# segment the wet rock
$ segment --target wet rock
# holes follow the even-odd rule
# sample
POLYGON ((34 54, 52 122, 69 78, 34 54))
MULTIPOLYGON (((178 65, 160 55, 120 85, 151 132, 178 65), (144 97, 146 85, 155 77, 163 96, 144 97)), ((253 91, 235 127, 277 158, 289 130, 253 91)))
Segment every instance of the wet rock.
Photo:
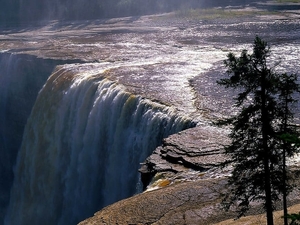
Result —
POLYGON ((190 169, 192 170, 201 172, 206 171, 214 167, 218 167, 225 159, 223 147, 228 143, 227 130, 207 125, 195 127, 170 136, 163 141, 163 145, 157 148, 146 160, 142 165, 140 171, 142 175, 142 180, 145 186, 147 186, 152 178, 156 173, 169 172, 176 174, 185 172, 190 169))

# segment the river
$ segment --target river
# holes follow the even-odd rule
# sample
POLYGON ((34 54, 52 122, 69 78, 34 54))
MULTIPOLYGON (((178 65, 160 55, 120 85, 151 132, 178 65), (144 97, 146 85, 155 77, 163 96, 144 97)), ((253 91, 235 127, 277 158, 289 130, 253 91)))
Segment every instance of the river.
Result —
POLYGON ((80 221, 106 205, 140 191, 137 167, 161 142, 164 137, 195 125, 209 125, 212 120, 234 113, 231 100, 232 94, 215 85, 216 80, 223 76, 225 72, 223 61, 229 52, 239 53, 243 48, 250 49, 256 34, 270 44, 272 52, 270 66, 280 63, 275 69, 281 72, 297 73, 299 68, 300 34, 300 21, 297 11, 269 12, 247 7, 222 10, 218 9, 194 11, 136 17, 128 17, 102 20, 65 22, 51 21, 38 26, 1 31, 0 35, 1 69, 1 102, 0 118, 4 125, 1 128, 1 155, 9 155, 12 148, 14 152, 9 158, 9 162, 3 160, 3 182, 7 184, 1 188, 1 215, 6 214, 6 224, 25 224, 29 221, 38 224, 47 217, 48 224, 70 224, 80 221), (16 127, 9 127, 16 119, 8 115, 18 115, 23 103, 27 107, 16 127), (119 149, 133 150, 127 155, 120 154, 119 149), (22 138, 10 139, 14 132, 22 138), (103 159, 101 163, 90 155, 103 159), (85 204, 94 198, 92 205, 85 204), (46 64, 35 71, 42 62, 46 64), (100 187, 101 194, 95 194, 100 187), (136 152, 141 149, 146 149, 141 153, 136 152), (15 100, 11 108, 11 99, 15 100), (56 70, 51 74, 57 64, 56 70))

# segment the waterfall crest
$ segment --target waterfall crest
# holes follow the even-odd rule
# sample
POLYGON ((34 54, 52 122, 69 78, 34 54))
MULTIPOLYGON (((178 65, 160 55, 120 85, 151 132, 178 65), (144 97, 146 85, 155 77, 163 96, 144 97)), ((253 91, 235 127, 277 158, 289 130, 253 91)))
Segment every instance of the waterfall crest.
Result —
POLYGON ((193 124, 189 119, 179 115, 174 109, 128 93, 125 87, 98 74, 93 75, 82 72, 77 73, 59 66, 50 77, 39 94, 27 123, 15 170, 15 177, 8 212, 5 219, 5 224, 10 225, 33 224, 74 224, 87 217, 103 207, 114 202, 132 195, 138 192, 137 188, 139 181, 138 169, 140 164, 161 142, 164 137, 192 126, 193 124))

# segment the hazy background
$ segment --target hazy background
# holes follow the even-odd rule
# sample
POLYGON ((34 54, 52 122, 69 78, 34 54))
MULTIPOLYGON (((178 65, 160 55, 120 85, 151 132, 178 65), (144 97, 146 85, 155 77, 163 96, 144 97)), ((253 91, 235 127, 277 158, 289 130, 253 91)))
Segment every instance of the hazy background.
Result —
POLYGON ((16 26, 20 26, 33 22, 57 19, 60 20, 76 20, 95 19, 116 17, 129 16, 137 16, 151 14, 168 12, 182 9, 201 8, 217 6, 223 7, 250 4, 257 1, 253 0, 0 0, 0 22, 1 27, 16 26))

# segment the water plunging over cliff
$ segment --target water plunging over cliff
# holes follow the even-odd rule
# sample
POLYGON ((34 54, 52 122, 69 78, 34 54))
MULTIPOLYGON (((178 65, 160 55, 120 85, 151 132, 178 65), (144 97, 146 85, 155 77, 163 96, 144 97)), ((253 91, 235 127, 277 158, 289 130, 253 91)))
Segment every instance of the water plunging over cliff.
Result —
POLYGON ((5 211, 9 201, 10 195, 10 190, 13 180, 13 167, 16 161, 16 157, 21 144, 24 129, 26 122, 39 91, 42 87, 56 65, 62 63, 62 60, 55 60, 36 58, 38 57, 22 54, 1 53, 0 56, 0 156, 0 219, 1 217, 0 224, 2 224, 5 211))
POLYGON ((70 69, 61 68, 56 70, 48 80, 38 96, 25 130, 21 149, 18 156, 11 199, 5 224, 73 224, 91 215, 102 207, 138 192, 137 187, 139 183, 138 168, 143 161, 167 135, 180 131, 193 125, 190 120, 181 116, 173 109, 150 101, 126 92, 125 88, 114 81, 109 80, 100 74, 90 74, 83 72, 75 72, 70 69))

